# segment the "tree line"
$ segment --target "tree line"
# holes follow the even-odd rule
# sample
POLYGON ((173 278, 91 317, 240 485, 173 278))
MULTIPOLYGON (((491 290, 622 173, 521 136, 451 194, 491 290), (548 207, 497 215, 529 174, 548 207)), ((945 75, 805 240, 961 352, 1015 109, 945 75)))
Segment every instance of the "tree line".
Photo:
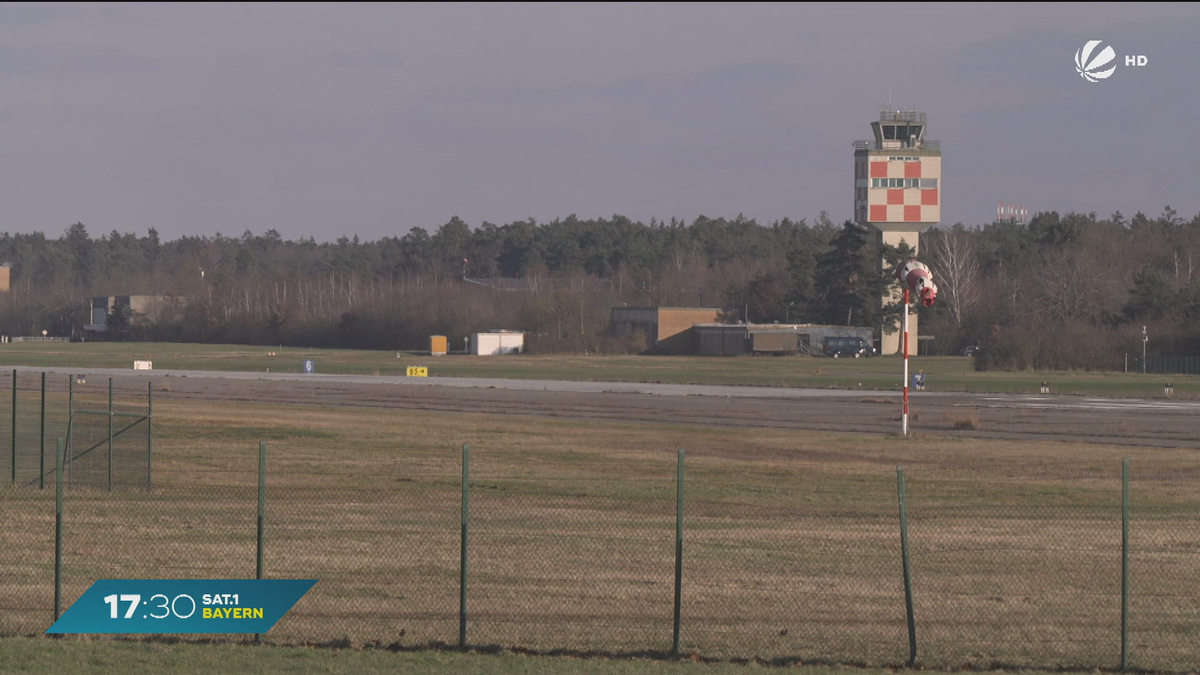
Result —
MULTIPOLYGON (((147 295, 168 297, 152 318, 113 316, 110 338, 414 350, 427 346, 429 334, 447 335, 454 342, 470 332, 499 328, 525 330, 538 351, 631 352, 645 345, 608 335, 609 310, 617 305, 713 307, 754 323, 817 323, 876 327, 899 311, 878 301, 892 281, 891 268, 915 253, 881 245, 870 231, 849 221, 837 226, 824 212, 810 224, 804 218, 761 224, 747 217, 637 222, 621 216, 584 220, 573 216, 544 223, 528 220, 472 227, 456 216, 431 232, 419 228, 371 242, 343 235, 333 242, 283 239, 278 231, 161 240, 153 228, 144 237, 117 231, 94 237, 78 222, 58 235, 0 233, 0 261, 11 264, 11 290, 0 301, 0 334, 80 336, 94 296, 147 295), (496 279, 521 279, 520 290, 489 283, 496 279)), ((1004 222, 930 229, 923 234, 919 258, 932 267, 941 295, 933 308, 920 308, 922 333, 935 336, 937 351, 952 354, 968 343, 982 347, 977 362, 983 368, 1117 368, 1125 352, 1140 350, 1143 324, 1156 335, 1150 354, 1200 354, 1200 235, 1200 214, 1187 221, 1167 206, 1158 217, 1041 212, 1027 224, 1004 222)))

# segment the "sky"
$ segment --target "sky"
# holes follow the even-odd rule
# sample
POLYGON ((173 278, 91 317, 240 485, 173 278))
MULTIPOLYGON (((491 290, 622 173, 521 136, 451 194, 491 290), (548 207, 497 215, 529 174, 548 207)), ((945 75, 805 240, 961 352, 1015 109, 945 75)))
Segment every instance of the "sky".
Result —
POLYGON ((486 3, 163 3, 159 4, 3 3, 0 13, 0 232, 42 232, 53 238, 78 221, 93 235, 158 231, 161 239, 276 230, 286 239, 402 236, 415 226, 433 231, 456 215, 470 224, 623 216, 639 221, 747 216, 765 225, 783 218, 814 220, 822 210, 837 223, 853 216, 853 141, 868 138, 882 105, 927 112, 927 138, 942 141, 942 224, 991 222, 1001 200, 1043 210, 1159 215, 1167 204, 1187 218, 1200 213, 1200 3, 1024 4, 744 3, 486 3), (1119 64, 1110 78, 1088 83, 1075 69, 1075 54, 1091 39, 1113 47, 1119 64), (1143 68, 1123 65, 1128 55, 1147 57, 1143 68))

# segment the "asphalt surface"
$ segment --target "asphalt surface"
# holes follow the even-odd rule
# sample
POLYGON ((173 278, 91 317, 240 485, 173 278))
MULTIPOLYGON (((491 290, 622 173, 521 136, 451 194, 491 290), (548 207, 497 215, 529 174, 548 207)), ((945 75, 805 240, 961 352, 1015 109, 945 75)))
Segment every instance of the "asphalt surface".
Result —
MULTIPOLYGON (((53 388, 64 389, 68 374, 86 373, 88 391, 99 391, 110 376, 119 392, 145 391, 149 383, 157 399, 197 399, 328 406, 360 406, 414 410, 506 414, 712 426, 755 427, 896 434, 900 432, 901 392, 609 382, 320 374, 17 367, 18 372, 62 375, 50 378, 53 388)), ((1115 399, 1078 396, 910 392, 910 430, 915 433, 992 438, 1054 440, 1151 447, 1200 447, 1200 402, 1163 399, 1115 399)))

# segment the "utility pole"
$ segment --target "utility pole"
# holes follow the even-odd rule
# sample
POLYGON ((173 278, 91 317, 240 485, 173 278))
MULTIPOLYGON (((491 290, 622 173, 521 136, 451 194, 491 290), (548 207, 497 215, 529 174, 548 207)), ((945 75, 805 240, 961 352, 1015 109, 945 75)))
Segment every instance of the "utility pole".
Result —
POLYGON ((1146 345, 1148 341, 1147 327, 1143 325, 1142 329, 1143 349, 1142 367, 1143 365, 1143 374, 1147 373, 1146 368, 1146 345))

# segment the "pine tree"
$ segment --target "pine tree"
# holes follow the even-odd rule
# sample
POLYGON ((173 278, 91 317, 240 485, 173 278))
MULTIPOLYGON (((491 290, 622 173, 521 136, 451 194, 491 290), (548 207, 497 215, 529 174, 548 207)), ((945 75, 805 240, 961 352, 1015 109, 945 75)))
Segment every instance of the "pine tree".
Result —
POLYGON ((870 240, 867 229, 847 220, 832 241, 830 250, 818 257, 814 282, 816 301, 815 312, 822 322, 834 325, 874 326, 878 316, 879 284, 871 257, 870 240))

